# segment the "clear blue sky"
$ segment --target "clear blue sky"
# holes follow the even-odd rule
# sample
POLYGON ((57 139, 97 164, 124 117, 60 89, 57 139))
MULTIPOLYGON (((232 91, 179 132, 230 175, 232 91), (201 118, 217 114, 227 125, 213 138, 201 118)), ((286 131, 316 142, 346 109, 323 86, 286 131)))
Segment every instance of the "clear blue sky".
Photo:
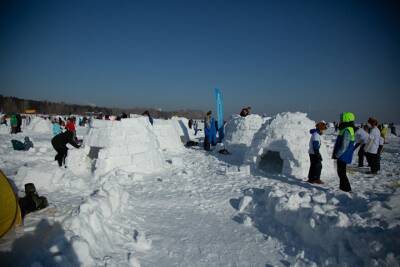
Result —
POLYGON ((252 106, 254 112, 272 114, 283 111, 308 111, 313 119, 334 120, 341 111, 354 111, 361 121, 372 115, 381 120, 400 121, 400 10, 398 1, 200 1, 97 1, 44 0, 16 1, 0 1, 0 94, 25 98, 109 106, 132 107, 142 106, 169 109, 191 108, 205 110, 214 109, 213 87, 220 87, 224 94, 226 115, 237 112, 245 105, 252 106))

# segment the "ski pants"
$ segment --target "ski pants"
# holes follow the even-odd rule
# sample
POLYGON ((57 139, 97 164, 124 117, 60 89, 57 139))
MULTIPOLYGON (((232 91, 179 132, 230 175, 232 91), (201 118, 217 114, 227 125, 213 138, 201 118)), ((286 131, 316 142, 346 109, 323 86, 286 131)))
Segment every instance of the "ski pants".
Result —
POLYGON ((346 168, 348 164, 340 160, 337 160, 337 171, 340 181, 340 187, 339 185, 340 190, 347 192, 351 191, 351 188, 347 175, 346 171, 347 172, 346 168))
POLYGON ((364 165, 365 148, 365 144, 362 144, 359 149, 358 154, 358 167, 363 167, 364 165))
POLYGON ((379 159, 379 155, 377 154, 369 153, 364 154, 366 155, 367 161, 371 169, 371 173, 376 174, 379 169, 380 162, 379 159))
POLYGON ((58 164, 60 167, 64 164, 65 166, 65 160, 67 156, 68 150, 69 149, 65 146, 63 147, 55 147, 53 148, 57 151, 57 155, 55 156, 55 160, 57 160, 58 164))
POLYGON ((318 156, 313 154, 309 154, 310 160, 310 167, 308 175, 309 180, 312 181, 319 180, 321 175, 322 165, 322 161, 318 156))

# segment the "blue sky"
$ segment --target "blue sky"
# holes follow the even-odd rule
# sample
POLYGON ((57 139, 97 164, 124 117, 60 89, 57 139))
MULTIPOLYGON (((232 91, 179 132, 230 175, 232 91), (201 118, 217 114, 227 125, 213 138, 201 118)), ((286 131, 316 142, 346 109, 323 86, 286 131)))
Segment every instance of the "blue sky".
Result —
POLYGON ((25 98, 120 107, 152 107, 170 110, 188 108, 207 110, 214 108, 213 88, 220 87, 224 94, 226 115, 240 111, 242 106, 252 106, 254 112, 271 114, 284 111, 301 111, 310 113, 310 118, 332 120, 342 111, 354 111, 361 122, 371 115, 383 120, 400 122, 400 20, 396 17, 400 12, 399 4, 394 1, 186 1, 46 1, 33 0, 29 1, 1 1, 0 9, 0 94, 25 98))

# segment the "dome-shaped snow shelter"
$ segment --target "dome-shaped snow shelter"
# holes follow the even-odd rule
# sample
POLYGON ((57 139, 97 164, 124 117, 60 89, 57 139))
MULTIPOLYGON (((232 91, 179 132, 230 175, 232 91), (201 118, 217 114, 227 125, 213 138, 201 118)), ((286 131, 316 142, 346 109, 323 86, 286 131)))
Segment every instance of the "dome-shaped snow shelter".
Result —
POLYGON ((21 224, 22 220, 21 213, 17 198, 12 188, 12 187, 4 173, 0 169, 0 229, 0 238, 13 228, 13 226, 21 224))
POLYGON ((92 158, 97 158, 95 168, 98 175, 104 174, 115 168, 119 168, 129 172, 148 173, 158 172, 162 170, 165 162, 161 153, 160 145, 155 134, 151 128, 152 126, 149 122, 148 118, 144 117, 125 119, 118 121, 112 121, 94 120, 93 127, 90 131, 84 143, 92 148, 88 155, 92 158))
MULTIPOLYGON (((310 136, 309 130, 315 128, 315 122, 309 119, 305 113, 292 113, 288 112, 279 114, 263 125, 261 129, 254 135, 253 141, 250 149, 247 153, 245 161, 253 167, 266 173, 275 174, 281 173, 287 175, 295 176, 301 178, 307 177, 309 169, 310 163, 308 152, 310 136)), ((323 160, 323 166, 321 179, 334 176, 335 172, 333 161, 327 151, 326 144, 322 143, 320 150, 323 160)))

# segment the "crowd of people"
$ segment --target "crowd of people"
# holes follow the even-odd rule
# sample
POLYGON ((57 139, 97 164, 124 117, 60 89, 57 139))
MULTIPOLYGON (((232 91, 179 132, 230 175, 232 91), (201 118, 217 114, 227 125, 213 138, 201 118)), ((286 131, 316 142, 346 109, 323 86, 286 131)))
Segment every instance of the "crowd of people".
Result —
MULTIPOLYGON (((339 132, 334 146, 332 158, 336 160, 337 167, 337 171, 340 181, 339 187, 342 191, 351 192, 351 186, 347 174, 347 165, 352 162, 354 152, 358 147, 358 168, 364 167, 364 159, 366 158, 370 170, 369 174, 376 175, 380 169, 380 160, 387 133, 387 126, 379 127, 377 119, 370 117, 367 123, 363 124, 359 127, 355 127, 355 115, 350 112, 343 112, 340 117, 340 121, 335 127, 335 131, 339 130, 339 132)), ((310 131, 311 135, 309 145, 310 167, 308 177, 308 182, 318 184, 323 184, 320 178, 322 167, 322 157, 319 151, 321 144, 321 136, 327 128, 326 122, 322 121, 316 124, 316 128, 310 131)), ((396 134, 396 130, 393 123, 391 133, 396 134)))

